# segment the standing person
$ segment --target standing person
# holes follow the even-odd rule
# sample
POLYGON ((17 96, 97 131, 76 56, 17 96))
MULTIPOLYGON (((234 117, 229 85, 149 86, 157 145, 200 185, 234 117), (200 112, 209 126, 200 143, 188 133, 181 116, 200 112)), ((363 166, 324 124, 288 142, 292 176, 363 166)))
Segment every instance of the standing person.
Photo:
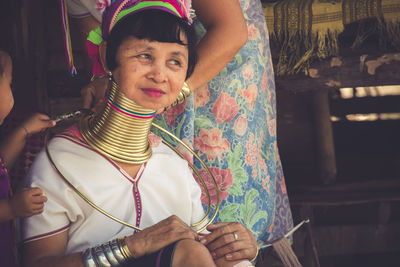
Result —
MULTIPOLYGON (((220 177, 220 183, 224 198, 218 219, 222 221, 238 220, 252 230, 260 244, 269 244, 281 238, 292 228, 293 224, 285 182, 277 144, 276 131, 276 101, 274 75, 269 44, 269 37, 264 14, 259 0, 241 0, 240 4, 247 23, 248 35, 248 40, 232 60, 218 75, 205 85, 195 90, 192 106, 186 106, 186 110, 192 110, 193 137, 185 131, 181 131, 181 138, 185 138, 182 133, 186 134, 187 141, 194 139, 194 146, 196 150, 214 171, 214 175, 220 177)), ((188 113, 182 113, 173 126, 178 131, 184 117, 188 113)), ((200 15, 196 21, 198 33, 207 35, 200 23, 200 15)), ((168 121, 169 111, 166 112, 167 123, 172 124, 168 121)))
MULTIPOLYGON (((187 143, 192 144, 219 180, 223 201, 217 220, 225 221, 236 220, 241 222, 253 231, 261 244, 269 244, 279 239, 291 229, 293 224, 276 138, 276 105, 274 75, 270 52, 268 32, 260 0, 242 0, 238 1, 224 0, 192 0, 196 16, 194 20, 198 33, 202 38, 198 46, 199 62, 187 83, 194 92, 194 96, 187 99, 186 103, 170 109, 156 119, 156 123, 168 128, 187 143)), ((81 0, 71 0, 70 13, 79 23, 83 32, 93 28, 101 17, 101 10, 107 1, 81 0)), ((95 99, 102 99, 104 90, 99 90, 102 77, 82 90, 86 108, 95 99)), ((194 158, 194 164, 201 169, 198 160, 194 158)))
MULTIPOLYGON (((38 132, 55 125, 46 115, 37 113, 25 121, 18 127, 6 138, 0 143, 0 237, 0 257, 2 266, 12 267, 17 266, 16 254, 14 248, 15 246, 13 220, 19 217, 28 217, 42 212, 45 203, 47 199, 43 194, 42 190, 38 188, 26 188, 12 195, 7 168, 10 168, 24 147, 26 139, 29 135, 38 132)), ((10 56, 6 53, 0 50, 0 126, 13 107, 14 101, 11 89, 12 77, 12 64, 10 56)))

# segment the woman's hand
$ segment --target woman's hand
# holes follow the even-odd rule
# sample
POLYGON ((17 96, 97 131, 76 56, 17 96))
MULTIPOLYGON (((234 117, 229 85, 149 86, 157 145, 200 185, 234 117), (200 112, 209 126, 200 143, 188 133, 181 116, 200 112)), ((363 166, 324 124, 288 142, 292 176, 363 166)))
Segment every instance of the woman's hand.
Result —
POLYGON ((246 259, 251 260, 256 256, 257 252, 257 243, 255 238, 251 231, 238 222, 231 223, 216 223, 208 226, 207 230, 211 232, 211 233, 201 238, 200 242, 205 245, 206 245, 214 259, 217 259, 223 257, 229 261, 246 259))
POLYGON ((81 94, 83 101, 83 108, 90 109, 94 112, 98 111, 103 107, 104 103, 104 96, 109 83, 109 79, 106 77, 99 77, 90 82, 88 85, 81 89, 81 94))
POLYGON ((179 240, 186 239, 190 239, 194 240, 197 239, 197 234, 187 225, 180 219, 177 216, 173 215, 156 224, 141 231, 133 235, 126 238, 126 243, 129 249, 135 258, 139 258, 145 255, 153 253, 179 240))

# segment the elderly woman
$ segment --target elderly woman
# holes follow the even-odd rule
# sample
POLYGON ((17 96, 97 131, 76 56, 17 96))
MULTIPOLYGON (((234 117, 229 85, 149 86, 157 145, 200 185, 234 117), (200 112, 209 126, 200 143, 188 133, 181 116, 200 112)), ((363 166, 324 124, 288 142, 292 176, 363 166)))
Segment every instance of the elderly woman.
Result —
POLYGON ((190 226, 200 220, 204 214, 201 202, 201 192, 185 161, 179 158, 172 150, 148 134, 152 118, 175 102, 182 89, 184 82, 192 73, 196 59, 194 48, 196 42, 192 26, 188 23, 188 12, 180 2, 175 0, 152 1, 130 0, 119 0, 108 7, 104 16, 100 37, 105 38, 99 48, 101 62, 109 74, 110 86, 105 97, 106 106, 96 115, 83 118, 79 123, 53 138, 49 145, 49 156, 42 152, 36 158, 26 181, 32 186, 40 186, 46 193, 48 201, 42 214, 34 216, 24 221, 24 231, 23 262, 25 266, 226 266, 250 266, 257 253, 257 247, 254 235, 240 223, 217 223, 207 227, 208 232, 200 237, 190 226), (94 203, 105 212, 101 213, 88 203, 94 203), (104 213, 110 214, 119 221, 106 217, 104 213))
MULTIPOLYGON (((172 132, 193 147, 210 168, 217 180, 221 191, 221 208, 215 220, 220 221, 240 221, 255 234, 259 243, 270 244, 281 239, 292 228, 293 224, 285 182, 277 144, 276 125, 276 100, 273 68, 270 52, 267 27, 260 0, 187 0, 188 4, 192 3, 195 13, 191 12, 197 35, 202 37, 196 47, 198 62, 193 73, 186 81, 190 89, 195 93, 184 104, 175 106, 163 114, 156 116, 155 122, 172 132)), ((111 0, 68 0, 69 14, 79 23, 82 34, 97 26, 102 17, 101 11, 111 0)), ((105 79, 95 75, 95 80, 82 90, 84 97, 84 107, 88 107, 94 102, 95 107, 102 105, 99 99, 103 100, 105 79)), ((206 173, 198 159, 194 158, 193 163, 202 173, 206 173)))

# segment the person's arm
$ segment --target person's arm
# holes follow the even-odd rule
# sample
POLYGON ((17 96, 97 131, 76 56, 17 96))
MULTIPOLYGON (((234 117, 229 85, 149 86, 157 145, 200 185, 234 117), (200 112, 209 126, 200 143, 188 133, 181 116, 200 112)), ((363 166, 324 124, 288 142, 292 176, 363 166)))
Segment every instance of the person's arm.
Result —
POLYGON ((12 211, 11 206, 9 202, 9 199, 0 199, 0 223, 6 221, 8 221, 14 219, 14 215, 12 211))
POLYGON ((18 217, 28 217, 43 212, 44 204, 47 200, 47 197, 43 195, 43 191, 38 188, 25 188, 22 190, 17 192, 9 199, 0 199, 0 222, 8 221, 14 219, 18 217))
MULTIPOLYGON (((172 216, 163 220, 158 223, 124 239, 131 253, 136 259, 155 252, 168 245, 183 239, 189 239, 196 240, 197 234, 190 229, 187 225, 176 216, 172 216)), ((65 251, 68 240, 68 230, 61 233, 41 239, 25 243, 23 246, 23 266, 36 267, 83 267, 82 258, 82 252, 65 255, 65 251)))
POLYGON ((26 138, 30 135, 41 131, 49 127, 53 127, 55 124, 47 115, 36 113, 26 120, 2 141, 0 145, 0 153, 2 154, 7 168, 11 168, 13 164, 24 147, 26 143, 26 138))
POLYGON ((193 0, 193 7, 199 20, 208 31, 200 41, 197 47, 198 59, 195 69, 193 73, 187 82, 192 91, 208 82, 220 72, 231 60, 240 49, 246 42, 248 37, 246 21, 245 21, 239 1, 231 0, 193 0))
POLYGON ((23 266, 30 267, 55 267, 53 266, 62 267, 83 267, 82 258, 82 252, 64 255, 68 239, 68 231, 65 231, 56 235, 41 239, 30 242, 23 245, 23 266))
MULTIPOLYGON (((246 21, 245 21, 239 1, 231 0, 193 0, 193 6, 196 12, 196 15, 207 31, 205 35, 200 41, 196 48, 198 59, 196 66, 193 73, 187 81, 189 88, 193 91, 208 82, 213 78, 227 65, 246 42, 248 37, 246 21)), ((96 84, 93 82, 82 88, 81 93, 83 101, 83 108, 89 108, 94 107, 95 109, 102 105, 102 101, 108 80, 103 78, 96 84)), ((92 17, 80 19, 74 19, 80 29, 81 43, 85 43, 87 35, 90 30, 94 29, 100 24, 92 17)))

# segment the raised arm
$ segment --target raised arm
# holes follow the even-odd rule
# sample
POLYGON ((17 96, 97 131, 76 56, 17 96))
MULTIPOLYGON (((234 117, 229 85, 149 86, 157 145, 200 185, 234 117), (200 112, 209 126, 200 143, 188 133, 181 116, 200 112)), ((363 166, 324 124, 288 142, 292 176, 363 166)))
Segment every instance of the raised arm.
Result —
MULTIPOLYGON (((247 41, 247 26, 238 0, 193 0, 193 6, 196 12, 196 15, 207 31, 205 35, 200 41, 197 47, 198 59, 194 72, 188 80, 187 83, 192 91, 208 82, 218 74, 232 59, 235 55, 247 41)), ((107 79, 103 78, 98 81, 92 82, 83 88, 81 92, 84 108, 97 107, 101 106, 104 93, 106 89, 107 79)), ((92 17, 80 19, 74 19, 80 29, 80 33, 82 42, 86 39, 88 32, 99 25, 97 21, 92 17)))
POLYGON ((52 127, 56 124, 48 116, 44 114, 36 113, 26 120, 18 127, 6 138, 1 142, 0 147, 0 152, 3 156, 7 168, 11 168, 13 164, 24 147, 26 143, 26 138, 30 135, 41 131, 49 127, 52 127))
POLYGON ((247 42, 247 26, 238 0, 193 0, 193 7, 199 20, 208 31, 200 41, 197 47, 198 59, 194 72, 187 82, 192 91, 205 84, 218 74, 231 60, 240 49, 247 42))

